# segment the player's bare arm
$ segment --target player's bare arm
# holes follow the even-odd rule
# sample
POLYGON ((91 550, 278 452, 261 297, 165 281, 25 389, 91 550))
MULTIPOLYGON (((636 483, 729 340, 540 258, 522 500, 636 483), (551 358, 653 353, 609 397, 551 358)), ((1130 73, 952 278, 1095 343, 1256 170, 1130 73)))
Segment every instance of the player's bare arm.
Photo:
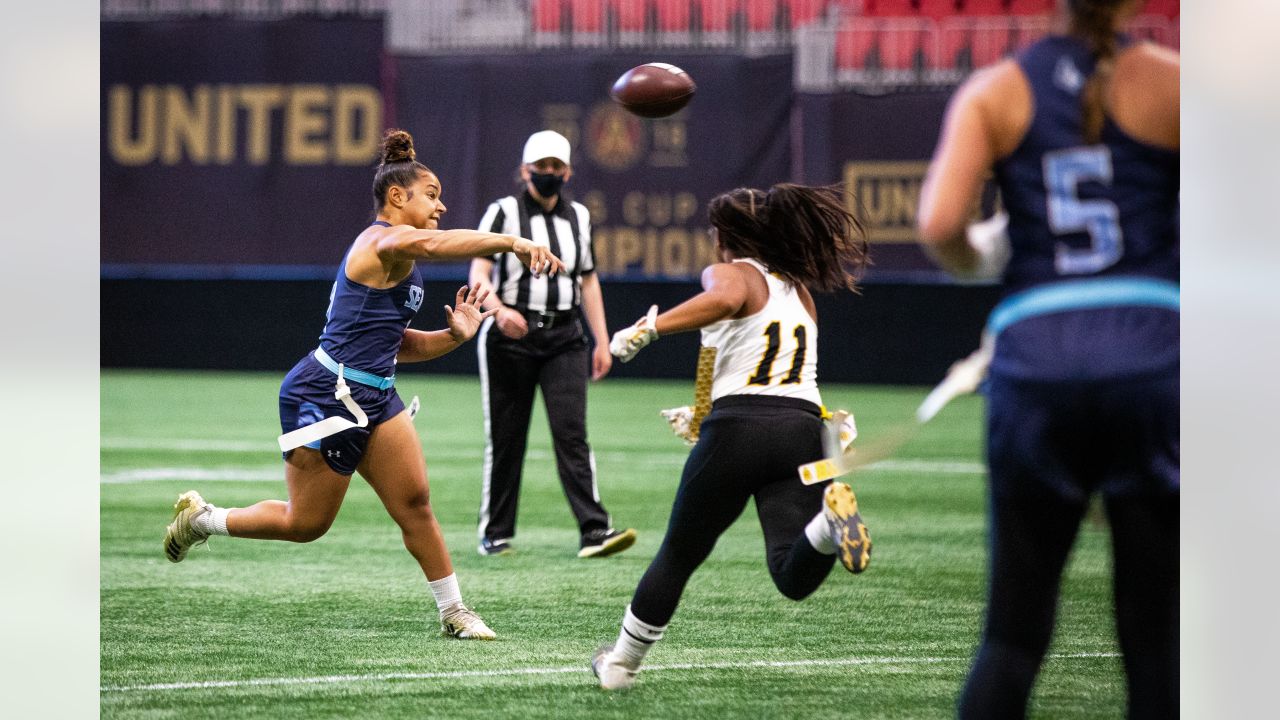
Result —
POLYGON ((695 330, 736 315, 748 301, 749 287, 742 268, 729 263, 717 263, 709 266, 702 272, 701 280, 704 292, 657 316, 655 328, 659 335, 695 330))

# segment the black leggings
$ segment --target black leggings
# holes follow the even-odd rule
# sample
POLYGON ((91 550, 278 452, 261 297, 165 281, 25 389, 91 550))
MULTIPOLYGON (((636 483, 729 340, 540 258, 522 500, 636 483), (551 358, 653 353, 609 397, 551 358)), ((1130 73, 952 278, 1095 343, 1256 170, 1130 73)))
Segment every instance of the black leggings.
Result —
POLYGON ((836 556, 818 553, 804 536, 804 527, 821 508, 824 484, 804 486, 798 478, 796 466, 822 457, 822 423, 816 406, 800 400, 759 396, 730 396, 717 401, 701 427, 700 438, 686 462, 663 544, 637 587, 631 605, 632 613, 645 623, 667 625, 692 574, 711 553, 720 535, 740 516, 749 498, 754 497, 765 538, 767 566, 775 584, 786 597, 800 601, 819 587, 832 568, 836 556))

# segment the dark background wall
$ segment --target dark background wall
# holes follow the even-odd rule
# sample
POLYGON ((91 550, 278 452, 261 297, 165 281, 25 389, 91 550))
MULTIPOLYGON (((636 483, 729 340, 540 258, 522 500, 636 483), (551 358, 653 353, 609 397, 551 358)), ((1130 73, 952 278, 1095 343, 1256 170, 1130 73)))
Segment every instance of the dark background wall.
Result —
MULTIPOLYGON (((104 367, 183 368, 285 371, 315 345, 323 323, 331 283, 319 281, 106 280, 102 281, 101 362, 104 367)), ((823 381, 927 384, 939 381, 951 363, 976 348, 986 314, 996 301, 996 288, 930 284, 875 284, 864 287, 862 294, 819 295, 820 377, 823 381)), ((684 283, 627 283, 604 287, 610 330, 623 327, 642 315, 653 302, 666 309, 694 294, 699 287, 684 283)), ((698 346, 697 332, 660 338, 659 351, 647 350, 628 364, 615 363, 613 377, 692 378, 698 346)), ((443 304, 451 304, 459 283, 451 281, 427 282, 426 299, 413 327, 432 329, 443 327, 443 304)), ((405 366, 400 372, 476 373, 474 344, 431 362, 405 366)))

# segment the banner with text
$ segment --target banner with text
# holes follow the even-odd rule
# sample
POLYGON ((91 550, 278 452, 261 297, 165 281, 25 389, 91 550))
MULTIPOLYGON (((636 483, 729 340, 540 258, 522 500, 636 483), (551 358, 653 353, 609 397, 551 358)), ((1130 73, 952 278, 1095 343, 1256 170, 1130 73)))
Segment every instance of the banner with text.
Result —
POLYGON ((641 119, 612 103, 607 92, 616 78, 631 67, 653 59, 647 55, 542 53, 500 56, 399 58, 397 62, 397 122, 412 132, 419 143, 419 158, 439 174, 449 211, 444 226, 475 228, 489 202, 521 190, 516 179, 524 142, 535 130, 554 129, 571 140, 573 176, 565 190, 591 210, 597 266, 604 278, 657 281, 694 281, 714 257, 707 230, 706 204, 715 195, 738 186, 767 187, 790 177, 791 56, 750 58, 727 55, 663 56, 663 60, 685 69, 698 83, 698 92, 688 107, 666 119, 641 119))
POLYGON ((104 276, 165 275, 165 268, 186 268, 195 276, 252 276, 256 267, 275 277, 281 267, 326 269, 332 273, 350 241, 371 218, 370 186, 377 148, 385 121, 382 76, 383 25, 380 19, 253 21, 205 20, 101 23, 101 254, 104 276))

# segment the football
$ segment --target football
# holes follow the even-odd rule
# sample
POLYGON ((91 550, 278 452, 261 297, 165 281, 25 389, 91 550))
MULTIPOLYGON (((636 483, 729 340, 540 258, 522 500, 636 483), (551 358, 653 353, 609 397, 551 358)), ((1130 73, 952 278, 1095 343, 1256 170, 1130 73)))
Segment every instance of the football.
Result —
POLYGON ((696 85, 687 72, 671 64, 656 62, 640 65, 629 70, 616 80, 611 91, 612 98, 627 110, 642 117, 657 118, 669 116, 686 106, 696 91, 696 85))

